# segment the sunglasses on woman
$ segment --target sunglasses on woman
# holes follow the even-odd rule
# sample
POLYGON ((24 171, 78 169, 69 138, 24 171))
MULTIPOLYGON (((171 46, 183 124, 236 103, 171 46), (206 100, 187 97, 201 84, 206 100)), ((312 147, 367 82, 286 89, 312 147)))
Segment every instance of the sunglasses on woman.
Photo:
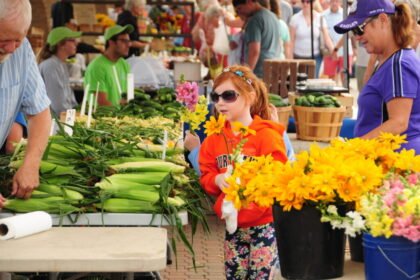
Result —
POLYGON ((351 30, 355 36, 360 36, 364 35, 364 30, 367 25, 368 24, 373 21, 373 20, 377 18, 377 16, 369 18, 367 21, 366 21, 360 25, 356 26, 355 28, 351 30))
POLYGON ((214 91, 213 90, 210 94, 210 98, 213 103, 218 103, 220 97, 221 98, 222 98, 224 102, 228 103, 232 103, 236 101, 239 95, 238 93, 237 93, 233 90, 227 90, 220 94, 219 94, 214 91))

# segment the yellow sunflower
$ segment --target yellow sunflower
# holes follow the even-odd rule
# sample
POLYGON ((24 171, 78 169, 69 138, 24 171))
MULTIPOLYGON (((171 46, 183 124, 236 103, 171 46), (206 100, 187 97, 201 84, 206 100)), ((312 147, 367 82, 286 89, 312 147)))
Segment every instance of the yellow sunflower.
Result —
POLYGON ((244 136, 246 136, 250 134, 255 135, 256 135, 256 131, 249 128, 250 127, 245 126, 240 122, 233 122, 232 125, 232 130, 237 133, 239 133, 244 136))
POLYGON ((206 122, 204 126, 206 135, 209 136, 215 134, 219 134, 221 133, 224 126, 225 120, 225 116, 221 114, 219 114, 217 121, 216 118, 213 116, 211 116, 209 121, 206 122))

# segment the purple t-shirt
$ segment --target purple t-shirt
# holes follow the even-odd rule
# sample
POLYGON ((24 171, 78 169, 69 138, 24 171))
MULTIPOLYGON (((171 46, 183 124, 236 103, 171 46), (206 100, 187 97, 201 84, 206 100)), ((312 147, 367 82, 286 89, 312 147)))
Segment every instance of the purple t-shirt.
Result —
POLYGON ((407 130, 401 134, 407 134, 407 143, 402 146, 406 149, 415 149, 416 154, 420 154, 420 59, 412 49, 402 49, 395 53, 383 63, 370 79, 360 93, 358 100, 358 114, 354 132, 356 137, 362 136, 379 126, 385 121, 384 113, 385 104, 394 98, 402 97, 413 99, 413 103, 407 130))

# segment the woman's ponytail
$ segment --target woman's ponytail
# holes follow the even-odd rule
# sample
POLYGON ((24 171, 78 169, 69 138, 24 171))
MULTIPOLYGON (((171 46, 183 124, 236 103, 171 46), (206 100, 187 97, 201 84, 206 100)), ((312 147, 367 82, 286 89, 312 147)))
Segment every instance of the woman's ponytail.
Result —
POLYGON ((397 45, 401 48, 406 48, 411 46, 414 41, 414 37, 413 22, 410 6, 402 2, 402 4, 396 4, 396 13, 390 16, 392 24, 392 29, 393 35, 397 45))

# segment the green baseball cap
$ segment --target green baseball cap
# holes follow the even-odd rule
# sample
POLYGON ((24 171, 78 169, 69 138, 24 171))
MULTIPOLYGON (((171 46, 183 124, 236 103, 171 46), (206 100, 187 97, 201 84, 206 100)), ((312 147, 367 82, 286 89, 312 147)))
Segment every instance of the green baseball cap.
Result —
POLYGON ((58 27, 53 29, 52 29, 48 35, 47 39, 47 43, 52 47, 56 45, 60 42, 65 39, 73 38, 77 38, 81 37, 82 33, 83 32, 77 32, 70 29, 66 27, 58 27))
POLYGON ((114 36, 124 32, 126 31, 129 33, 133 32, 134 31, 134 27, 131 25, 129 24, 124 26, 116 25, 107 29, 105 32, 104 36, 105 42, 107 41, 114 36))

